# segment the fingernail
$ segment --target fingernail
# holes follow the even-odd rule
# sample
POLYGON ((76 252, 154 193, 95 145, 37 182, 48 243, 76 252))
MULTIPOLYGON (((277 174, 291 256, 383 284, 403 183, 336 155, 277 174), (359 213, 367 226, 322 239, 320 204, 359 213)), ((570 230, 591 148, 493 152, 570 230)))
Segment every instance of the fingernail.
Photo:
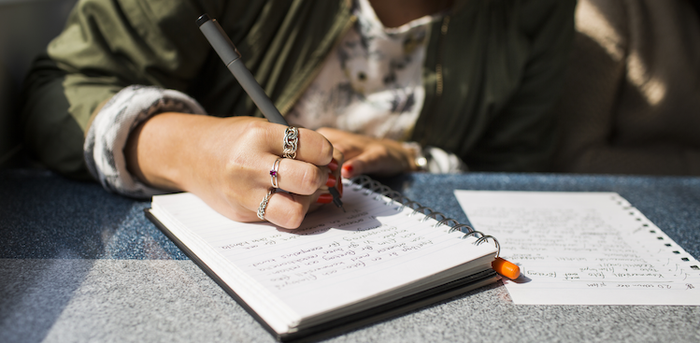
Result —
POLYGON ((336 182, 337 184, 337 179, 334 175, 329 173, 327 183, 326 181, 326 186, 331 187, 335 186, 336 182))
POLYGON ((320 194, 316 202, 319 203, 323 204, 327 204, 332 202, 333 198, 331 194, 320 194))
POLYGON ((333 171, 337 170, 338 166, 338 162, 337 162, 334 157, 328 165, 329 169, 333 171))
POLYGON ((351 173, 352 173, 353 169, 354 168, 350 165, 344 165, 343 168, 346 172, 351 173))

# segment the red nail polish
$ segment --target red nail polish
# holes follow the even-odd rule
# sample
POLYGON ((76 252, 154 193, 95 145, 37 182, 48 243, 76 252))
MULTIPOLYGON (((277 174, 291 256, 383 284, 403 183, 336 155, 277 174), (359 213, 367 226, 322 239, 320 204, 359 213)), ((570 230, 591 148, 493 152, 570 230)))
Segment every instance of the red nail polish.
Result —
POLYGON ((329 169, 333 171, 337 170, 338 166, 338 162, 337 162, 334 157, 328 165, 329 169))
POLYGON ((316 202, 319 203, 323 204, 327 204, 332 202, 333 198, 331 194, 321 194, 318 198, 316 202))
POLYGON ((328 179, 326 183, 326 186, 331 187, 335 186, 335 185, 337 182, 337 180, 335 176, 331 174, 329 174, 328 177, 328 179))
POLYGON ((346 172, 352 173, 353 169, 354 168, 350 165, 344 165, 343 168, 346 172))

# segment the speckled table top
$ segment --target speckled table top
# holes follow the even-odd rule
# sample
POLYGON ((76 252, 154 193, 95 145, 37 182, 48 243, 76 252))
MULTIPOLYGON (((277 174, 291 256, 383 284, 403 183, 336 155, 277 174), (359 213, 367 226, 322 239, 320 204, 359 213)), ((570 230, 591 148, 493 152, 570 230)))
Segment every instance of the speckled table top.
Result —
MULTIPOLYGON (((107 193, 97 184, 71 181, 46 171, 28 170, 0 170, 0 342, 128 341, 271 342, 273 338, 231 298, 195 265, 142 214, 149 203, 107 193)), ((503 284, 497 283, 422 309, 327 339, 333 342, 554 342, 563 341, 700 342, 700 307, 688 306, 524 306, 512 304, 503 284)), ((432 207, 460 221, 467 219, 453 194, 453 189, 560 191, 613 191, 622 195, 693 256, 700 257, 700 178, 474 173, 461 175, 438 175, 410 174, 382 181, 424 205, 432 207)))

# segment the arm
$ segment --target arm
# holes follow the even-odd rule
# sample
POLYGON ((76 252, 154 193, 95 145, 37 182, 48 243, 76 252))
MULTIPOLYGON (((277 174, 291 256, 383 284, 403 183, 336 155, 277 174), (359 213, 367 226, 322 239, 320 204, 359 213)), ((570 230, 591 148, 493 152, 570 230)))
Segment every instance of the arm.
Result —
POLYGON ((62 174, 84 179, 89 178, 83 158, 83 139, 99 105, 127 86, 134 84, 154 85, 167 89, 184 90, 188 80, 196 75, 205 58, 204 54, 196 54, 197 49, 206 49, 206 44, 195 27, 189 28, 181 23, 193 23, 201 9, 187 1, 148 3, 133 0, 117 1, 86 0, 78 2, 72 13, 62 34, 49 45, 46 55, 37 60, 25 82, 24 105, 21 121, 24 128, 25 146, 44 164, 62 174))
MULTIPOLYGON (((257 220, 256 212, 261 200, 270 188, 269 170, 281 152, 284 127, 253 118, 243 117, 223 119, 186 113, 204 113, 203 109, 183 92, 197 75, 210 48, 193 22, 202 10, 188 1, 150 2, 128 0, 117 2, 86 0, 79 3, 70 18, 66 30, 49 46, 48 57, 37 63, 28 84, 28 99, 24 114, 27 137, 40 157, 53 169, 66 174, 77 173, 86 174, 83 159, 83 131, 89 134, 84 148, 88 165, 94 165, 93 172, 108 189, 124 194, 142 197, 167 190, 192 191, 221 213, 233 219, 246 221, 257 220), (139 87, 129 87, 137 84, 151 85, 150 89, 177 94, 158 97, 133 111, 111 106, 120 103, 131 105, 139 87), (104 155, 101 146, 111 146, 112 150, 104 155), (113 165, 116 174, 104 173, 113 165), (104 109, 99 106, 109 99, 104 109), (61 157, 52 161, 51 156, 61 157), (179 98, 175 103, 168 100, 179 98)), ((323 202, 327 197, 321 188, 335 182, 329 175, 334 150, 327 140, 313 131, 302 130, 297 160, 286 160, 280 164, 280 186, 296 194, 277 193, 270 200, 266 219, 286 228, 297 228, 313 202, 323 202)), ((335 158, 342 163, 342 156, 335 158)))
MULTIPOLYGON (((245 117, 222 118, 175 113, 163 113, 152 117, 138 126, 131 134, 125 150, 130 171, 147 184, 160 189, 185 190, 195 193, 218 212, 234 220, 247 222, 258 220, 256 213, 260 203, 270 187, 270 176, 268 172, 276 159, 282 155, 285 126, 270 123, 261 118, 245 117)), ((301 129, 299 135, 300 142, 296 159, 283 159, 279 166, 279 187, 291 193, 276 193, 270 200, 265 217, 268 221, 287 228, 296 228, 314 204, 324 202, 327 192, 321 188, 336 186, 336 180, 330 173, 338 167, 338 163, 331 163, 333 148, 325 138, 311 130, 301 129)))

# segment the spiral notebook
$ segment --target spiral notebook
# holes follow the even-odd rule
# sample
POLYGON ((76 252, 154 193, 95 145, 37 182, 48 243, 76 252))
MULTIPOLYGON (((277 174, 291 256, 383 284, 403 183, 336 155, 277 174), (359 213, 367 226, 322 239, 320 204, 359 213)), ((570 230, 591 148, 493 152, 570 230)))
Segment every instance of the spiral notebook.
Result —
POLYGON ((286 230, 267 223, 238 223, 221 216, 193 194, 183 193, 153 197, 152 208, 146 211, 148 217, 212 278, 279 340, 285 341, 312 336, 332 334, 374 322, 454 296, 498 280, 490 265, 498 253, 498 244, 493 237, 485 235, 410 200, 371 179, 364 177, 352 182, 345 179, 343 200, 346 212, 330 205, 308 215, 298 230, 286 230))

